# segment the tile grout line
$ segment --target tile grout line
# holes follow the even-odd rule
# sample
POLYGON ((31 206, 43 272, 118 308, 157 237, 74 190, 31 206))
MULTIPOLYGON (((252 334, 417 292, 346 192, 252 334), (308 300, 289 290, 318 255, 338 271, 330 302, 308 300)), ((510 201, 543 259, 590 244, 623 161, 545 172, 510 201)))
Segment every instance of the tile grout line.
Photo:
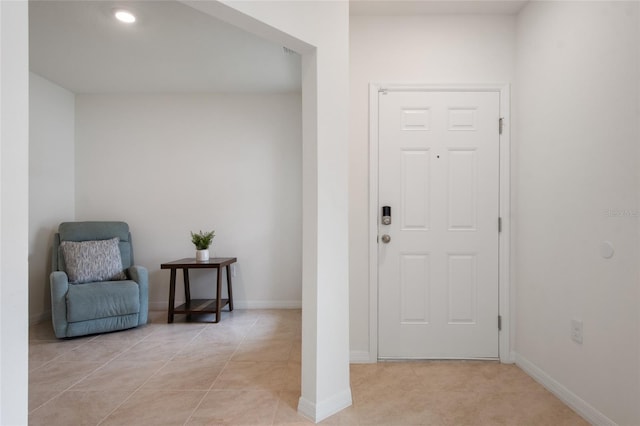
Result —
MULTIPOLYGON (((278 399, 274 413, 270 424, 273 426, 275 425, 275 421, 281 401, 282 395, 283 392, 287 392, 284 389, 284 384, 282 390, 281 388, 278 392, 278 399)), ((292 344, 287 357, 287 367, 289 367, 291 362, 291 353, 293 352, 293 348, 297 343, 296 344, 296 339, 291 339, 292 344)), ((301 368, 301 362, 300 364, 300 370, 301 368)), ((299 392, 301 392, 301 389, 299 389, 299 392)), ((301 346, 301 341, 300 344, 301 346)))
MULTIPOLYGON (((181 351, 181 350, 174 354, 141 384, 135 389, 119 404, 98 422, 96 426, 100 425, 106 420, 123 405, 135 394, 151 380, 157 373, 171 362, 181 351)), ((188 341, 185 345, 190 344, 194 340, 203 332, 206 327, 203 327, 199 332, 188 341)), ((137 343, 136 344, 140 343, 144 341, 154 333, 150 333, 150 334, 146 336, 137 343)))
MULTIPOLYGON (((44 363, 38 367, 28 371, 28 375, 31 376, 31 374, 49 365, 49 364, 62 357, 66 352, 58 355, 52 359, 44 363)), ((31 414, 57 397, 62 394, 66 390, 62 390, 55 395, 36 407, 32 409, 28 407, 28 414, 31 414)), ((74 350, 83 345, 83 344, 80 345, 71 349, 67 351, 70 352, 74 350)), ((39 341, 49 341, 51 340, 38 340, 39 341)), ((82 381, 86 376, 81 379, 82 381)), ((32 343, 29 341, 29 345, 32 343)), ((58 341, 50 341, 52 342, 56 342, 58 341)))
MULTIPOLYGON (((224 367, 222 368, 220 372, 210 386, 191 413, 188 417, 183 424, 183 426, 186 426, 200 406, 204 400, 212 390, 214 385, 225 370, 231 360, 238 350, 241 344, 246 340, 247 332, 242 339, 237 345, 233 353, 229 357, 225 363, 224 367)), ((249 328, 249 330, 254 327, 257 321, 257 317, 249 328)))
MULTIPOLYGON (((88 372, 88 373, 71 384, 66 388, 60 391, 55 395, 49 399, 32 410, 28 410, 28 414, 36 413, 34 412, 39 409, 64 393, 71 390, 71 388, 90 376, 97 371, 103 368, 108 364, 118 357, 121 353, 119 353, 109 360, 103 364, 88 372)), ((67 352, 63 353, 39 367, 33 370, 34 372, 48 365, 54 361, 84 346, 89 343, 94 341, 100 335, 98 335, 75 347, 67 352)), ((128 346, 122 353, 131 348, 128 346)), ((29 375, 33 372, 29 371, 29 375)))
POLYGON ((238 351, 243 342, 247 341, 247 335, 251 329, 252 328, 254 327, 257 321, 257 317, 249 328, 249 331, 243 335, 242 339, 240 341, 237 345, 233 353, 230 355, 220 373, 212 383, 207 391, 208 392, 212 390, 215 384, 220 376, 225 370, 235 355, 238 351))
MULTIPOLYGON (((29 375, 32 371, 34 372, 42 368, 55 361, 63 356, 67 353, 71 352, 77 349, 94 340, 96 338, 94 337, 85 342, 81 343, 65 352, 61 353, 55 357, 45 362, 41 365, 37 367, 32 370, 29 370, 29 375)), ((35 341, 41 342, 62 343, 59 338, 55 340, 47 339, 35 339, 35 341)), ((31 340, 29 340, 29 347, 31 344, 31 340)))

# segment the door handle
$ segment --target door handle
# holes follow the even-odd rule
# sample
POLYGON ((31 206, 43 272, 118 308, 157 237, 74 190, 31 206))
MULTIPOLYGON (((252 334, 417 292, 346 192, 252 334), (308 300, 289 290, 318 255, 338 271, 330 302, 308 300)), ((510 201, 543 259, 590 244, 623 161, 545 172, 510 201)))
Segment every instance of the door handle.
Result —
POLYGON ((387 234, 383 234, 385 235, 382 235, 381 239, 383 243, 387 244, 391 241, 391 237, 387 234))

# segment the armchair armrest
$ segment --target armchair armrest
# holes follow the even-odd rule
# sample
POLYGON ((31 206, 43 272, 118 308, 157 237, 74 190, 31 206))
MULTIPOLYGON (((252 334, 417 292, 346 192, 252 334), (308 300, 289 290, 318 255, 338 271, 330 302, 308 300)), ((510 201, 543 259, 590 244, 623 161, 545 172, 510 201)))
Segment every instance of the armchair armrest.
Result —
POLYGON ((146 324, 148 319, 148 271, 145 267, 134 265, 127 269, 128 277, 139 285, 139 296, 140 308, 138 325, 146 324))
POLYGON ((67 313, 66 296, 69 285, 67 273, 60 271, 55 271, 50 274, 50 287, 52 311, 52 321, 55 335, 59 338, 63 338, 67 337, 66 333, 67 327, 67 313))

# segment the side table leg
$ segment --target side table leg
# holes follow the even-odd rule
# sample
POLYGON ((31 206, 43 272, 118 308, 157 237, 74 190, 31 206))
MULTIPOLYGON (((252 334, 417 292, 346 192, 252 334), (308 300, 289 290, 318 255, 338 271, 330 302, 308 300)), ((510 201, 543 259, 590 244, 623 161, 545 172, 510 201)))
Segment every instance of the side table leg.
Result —
POLYGON ((218 266, 217 270, 217 274, 216 297, 216 316, 215 323, 218 323, 220 320, 222 305, 221 295, 222 275, 222 268, 218 266))
MULTIPOLYGON (((191 301, 190 290, 189 272, 188 268, 183 268, 183 277, 185 296, 185 302, 187 306, 187 309, 191 309, 190 304, 191 301)), ((192 317, 190 313, 188 314, 187 315, 187 320, 190 321, 192 317)))
POLYGON ((231 269, 230 265, 227 265, 226 268, 227 282, 229 305, 229 310, 233 312, 233 303, 232 288, 231 269))
POLYGON ((168 323, 173 323, 174 318, 175 296, 176 269, 172 268, 170 271, 170 292, 169 296, 168 317, 168 323))
POLYGON ((188 303, 189 302, 191 301, 190 292, 190 285, 188 268, 184 268, 183 271, 184 288, 185 292, 185 299, 188 303))

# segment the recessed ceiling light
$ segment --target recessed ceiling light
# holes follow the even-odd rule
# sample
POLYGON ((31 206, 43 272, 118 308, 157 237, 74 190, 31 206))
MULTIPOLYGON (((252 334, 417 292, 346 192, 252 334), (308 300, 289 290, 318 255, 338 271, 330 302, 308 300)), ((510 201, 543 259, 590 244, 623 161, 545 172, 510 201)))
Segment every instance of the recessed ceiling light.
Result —
POLYGON ((115 18, 124 23, 129 23, 127 24, 133 23, 136 21, 136 17, 130 12, 125 10, 119 9, 114 12, 114 14, 115 18))

